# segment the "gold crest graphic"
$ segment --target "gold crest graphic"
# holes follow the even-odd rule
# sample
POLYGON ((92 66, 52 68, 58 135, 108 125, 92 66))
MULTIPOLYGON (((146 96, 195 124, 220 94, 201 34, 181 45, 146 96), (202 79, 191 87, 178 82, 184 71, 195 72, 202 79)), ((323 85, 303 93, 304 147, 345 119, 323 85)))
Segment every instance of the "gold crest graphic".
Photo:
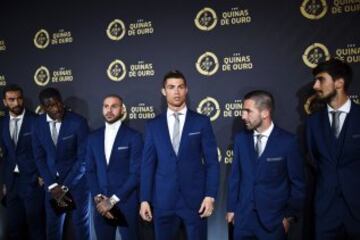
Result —
POLYGON ((330 55, 328 50, 326 46, 320 43, 314 43, 307 47, 302 57, 304 62, 307 66, 311 68, 315 68, 319 62, 325 61, 330 59, 330 55))
POLYGON ((50 41, 49 33, 44 29, 40 29, 35 35, 33 41, 35 46, 40 49, 44 49, 49 45, 50 41))
POLYGON ((49 83, 50 79, 50 74, 48 69, 44 66, 40 66, 35 72, 34 76, 34 80, 37 85, 41 86, 45 86, 49 83))
POLYGON ((211 121, 214 121, 219 117, 220 113, 220 109, 218 101, 214 98, 211 97, 207 97, 201 101, 198 106, 197 111, 199 113, 205 115, 209 117, 211 121))
POLYGON ((300 8, 300 10, 303 16, 311 20, 317 20, 325 16, 326 12, 327 12, 328 8, 326 1, 327 0, 304 0, 301 5, 300 8))
POLYGON ((125 25, 123 21, 119 19, 115 19, 109 24, 106 30, 107 35, 111 40, 118 41, 122 39, 125 35, 126 31, 125 25))
POLYGON ((205 52, 205 53, 201 55, 198 59, 196 63, 196 68, 200 74, 207 76, 210 76, 216 73, 219 67, 219 63, 218 59, 214 53, 210 52, 205 52))
POLYGON ((114 81, 120 81, 124 79, 126 75, 126 67, 122 60, 116 59, 110 64, 107 70, 107 74, 110 79, 114 81))
POLYGON ((197 28, 203 31, 209 31, 213 29, 216 25, 218 20, 217 17, 216 12, 212 9, 208 7, 206 7, 204 8, 198 12, 194 21, 197 28))

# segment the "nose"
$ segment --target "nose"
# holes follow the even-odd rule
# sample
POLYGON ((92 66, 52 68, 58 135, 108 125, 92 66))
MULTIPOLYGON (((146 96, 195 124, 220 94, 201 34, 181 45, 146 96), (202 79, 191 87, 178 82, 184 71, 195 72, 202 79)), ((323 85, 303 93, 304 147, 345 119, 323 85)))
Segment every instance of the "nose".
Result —
POLYGON ((314 90, 318 90, 320 86, 320 81, 319 80, 315 80, 314 85, 313 83, 313 88, 314 90))

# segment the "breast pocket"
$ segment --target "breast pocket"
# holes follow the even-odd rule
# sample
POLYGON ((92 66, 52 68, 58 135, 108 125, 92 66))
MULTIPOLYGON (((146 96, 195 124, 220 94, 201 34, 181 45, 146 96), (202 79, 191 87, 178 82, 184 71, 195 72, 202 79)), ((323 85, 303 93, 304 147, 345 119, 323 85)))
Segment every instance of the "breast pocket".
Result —
POLYGON ((284 174, 286 170, 285 159, 284 157, 269 157, 265 159, 265 175, 269 177, 275 177, 280 176, 284 174))

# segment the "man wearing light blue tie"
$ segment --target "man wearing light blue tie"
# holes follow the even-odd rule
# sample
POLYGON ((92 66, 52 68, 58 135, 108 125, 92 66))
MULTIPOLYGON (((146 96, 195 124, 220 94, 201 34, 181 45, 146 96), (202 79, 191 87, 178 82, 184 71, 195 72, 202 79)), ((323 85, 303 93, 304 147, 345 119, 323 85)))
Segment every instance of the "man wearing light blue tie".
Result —
POLYGON ((166 99, 168 107, 166 111, 147 123, 141 171, 140 199, 141 203, 140 214, 145 221, 154 221, 156 240, 163 240, 176 239, 176 235, 179 225, 183 222, 188 240, 201 240, 206 239, 207 232, 206 227, 206 218, 212 214, 219 183, 219 165, 217 155, 217 146, 209 118, 194 112, 187 108, 186 101, 188 90, 186 79, 180 71, 171 71, 165 75, 163 80, 162 93, 166 99))

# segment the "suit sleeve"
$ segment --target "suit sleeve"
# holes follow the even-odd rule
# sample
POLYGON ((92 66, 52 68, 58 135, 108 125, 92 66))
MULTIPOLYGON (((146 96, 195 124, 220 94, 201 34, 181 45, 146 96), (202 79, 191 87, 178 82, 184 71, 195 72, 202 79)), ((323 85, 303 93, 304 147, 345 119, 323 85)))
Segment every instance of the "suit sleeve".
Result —
POLYGON ((144 201, 151 202, 152 198, 153 184, 155 174, 155 170, 157 157, 156 150, 154 144, 154 142, 151 131, 151 125, 147 124, 145 136, 144 146, 140 173, 140 202, 144 201))
POLYGON ((140 166, 142 154, 143 145, 142 138, 140 134, 137 133, 132 136, 130 150, 131 148, 130 156, 129 175, 126 181, 122 186, 121 188, 116 194, 120 199, 122 201, 126 199, 139 185, 140 166))
POLYGON ((295 216, 299 214, 303 207, 305 198, 305 188, 304 165, 304 160, 300 153, 300 151, 295 136, 289 143, 289 147, 287 161, 288 175, 290 186, 290 194, 287 205, 287 209, 285 215, 287 217, 295 216))
POLYGON ((236 137, 234 145, 234 155, 232 163, 231 170, 228 180, 227 209, 228 212, 235 212, 236 206, 239 198, 240 186, 241 173, 240 164, 239 145, 239 142, 236 137))
POLYGON ((207 118, 205 123, 204 130, 202 136, 202 147, 203 151, 206 170, 206 187, 205 196, 216 198, 219 185, 219 175, 220 169, 218 160, 217 147, 216 140, 212 128, 209 118, 207 118))
POLYGON ((105 194, 101 192, 97 178, 97 167, 94 155, 92 150, 90 137, 87 144, 86 159, 86 173, 87 181, 91 191, 91 193, 93 197, 97 195, 98 194, 105 194))
POLYGON ((47 158, 46 153, 43 147, 42 148, 40 132, 37 130, 41 128, 39 125, 39 123, 36 119, 35 121, 32 128, 32 146, 33 150, 34 160, 39 172, 40 172, 40 176, 43 178, 45 183, 46 189, 50 186, 48 185, 55 183, 56 181, 52 175, 50 170, 47 164, 47 158))
POLYGON ((84 176, 85 172, 86 160, 85 161, 86 156, 87 138, 89 130, 88 125, 85 119, 81 118, 77 127, 76 133, 77 137, 77 156, 76 161, 69 172, 64 181, 64 185, 70 188, 70 189, 76 186, 80 179, 84 176))

